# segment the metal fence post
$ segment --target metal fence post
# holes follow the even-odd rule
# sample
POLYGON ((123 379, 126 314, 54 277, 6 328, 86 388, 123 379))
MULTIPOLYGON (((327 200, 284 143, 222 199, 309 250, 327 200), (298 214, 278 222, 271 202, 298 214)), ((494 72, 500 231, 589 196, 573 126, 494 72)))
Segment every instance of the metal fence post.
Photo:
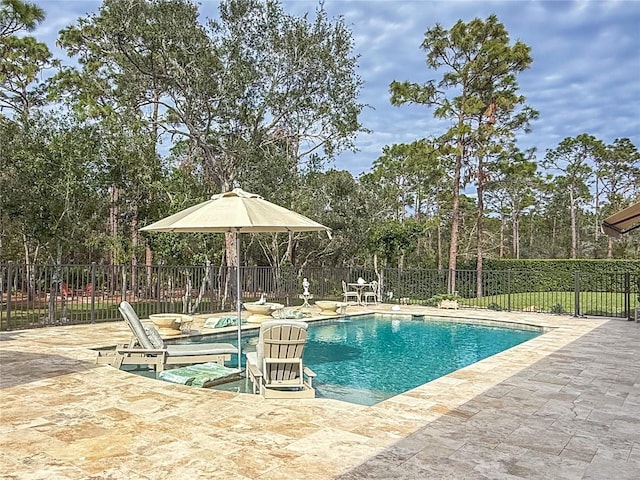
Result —
POLYGON ((580 316, 580 281, 579 274, 577 270, 574 274, 574 317, 580 316))
POLYGON ((161 278, 163 274, 163 265, 156 265, 156 278, 155 282, 156 304, 156 313, 162 313, 161 304, 161 278))
POLYGON ((214 308, 215 302, 214 279, 214 269, 209 260, 207 260, 207 266, 209 274, 209 290, 210 296, 209 313, 214 313, 215 309, 214 308))
POLYGON ((624 303, 625 315, 628 320, 632 320, 630 305, 631 305, 630 298, 631 293, 630 284, 630 273, 625 271, 624 276, 624 303))
POLYGON ((91 298, 90 319, 91 323, 95 323, 95 302, 96 280, 96 262, 91 262, 91 272, 90 276, 91 280, 91 298))
POLYGON ((10 330, 11 326, 11 314, 12 292, 12 282, 11 277, 12 279, 13 262, 8 260, 7 275, 7 303, 6 316, 7 330, 10 330))
POLYGON ((121 302, 127 300, 126 295, 127 287, 126 282, 127 284, 127 273, 125 267, 127 266, 123 264, 124 265, 120 265, 121 271, 121 302))
POLYGON ((512 270, 510 269, 508 270, 507 295, 507 311, 511 311, 511 283, 512 277, 511 279, 512 270))

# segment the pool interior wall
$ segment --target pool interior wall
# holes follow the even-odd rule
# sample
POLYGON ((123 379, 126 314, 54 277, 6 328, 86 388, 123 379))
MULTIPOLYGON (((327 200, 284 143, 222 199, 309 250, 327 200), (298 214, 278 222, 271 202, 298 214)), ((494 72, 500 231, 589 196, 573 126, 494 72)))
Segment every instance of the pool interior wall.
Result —
MULTIPOLYGON (((524 342, 543 333, 543 328, 519 324, 504 324, 500 322, 407 315, 369 314, 309 322, 309 335, 304 355, 305 364, 317 374, 314 384, 317 398, 330 398, 362 405, 373 405, 524 342)), ((215 389, 246 393, 253 391, 247 379, 215 386, 215 389)), ((243 331, 243 352, 255 351, 258 329, 243 331)), ((234 333, 198 336, 197 342, 216 341, 234 341, 234 333)), ((229 364, 238 364, 235 356, 229 364)))

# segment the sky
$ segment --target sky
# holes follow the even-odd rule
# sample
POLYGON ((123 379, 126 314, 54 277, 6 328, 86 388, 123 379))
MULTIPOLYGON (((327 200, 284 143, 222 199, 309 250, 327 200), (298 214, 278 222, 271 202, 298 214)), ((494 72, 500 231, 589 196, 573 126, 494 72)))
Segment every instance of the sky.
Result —
MULTIPOLYGON (((570 1, 548 0, 473 1, 461 0, 324 0, 324 6, 330 18, 341 17, 352 32, 355 43, 354 54, 359 56, 357 73, 363 81, 360 102, 368 105, 360 116, 361 124, 372 132, 359 135, 356 141, 357 152, 343 152, 332 167, 349 171, 355 176, 370 170, 373 162, 380 156, 385 145, 413 142, 418 139, 443 134, 449 124, 434 120, 432 108, 419 105, 393 107, 390 102, 389 85, 394 80, 421 83, 440 79, 440 73, 427 68, 425 52, 420 48, 426 30, 438 24, 449 30, 459 19, 465 22, 495 14, 509 33, 511 42, 520 41, 531 47, 532 66, 518 76, 519 92, 527 98, 527 104, 539 112, 539 118, 532 123, 532 133, 518 135, 518 145, 523 149, 535 147, 540 161, 548 149, 553 149, 565 138, 587 133, 609 144, 617 138, 629 138, 640 149, 640 0, 590 0, 570 1)), ((54 47, 58 31, 86 14, 97 12, 102 2, 91 0, 31 0, 46 11, 47 18, 32 34, 65 62, 64 52, 54 47)), ((288 13, 299 15, 309 12, 311 19, 319 2, 308 0, 280 1, 288 13)), ((201 0, 201 18, 217 17, 218 1, 201 0)))

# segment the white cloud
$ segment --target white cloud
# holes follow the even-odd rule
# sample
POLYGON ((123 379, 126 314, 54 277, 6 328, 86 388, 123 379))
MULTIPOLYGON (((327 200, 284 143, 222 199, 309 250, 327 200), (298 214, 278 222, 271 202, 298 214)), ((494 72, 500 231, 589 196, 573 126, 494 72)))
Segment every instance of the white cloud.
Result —
MULTIPOLYGON (((608 143, 619 137, 628 137, 639 147, 640 139, 640 2, 592 0, 559 1, 407 0, 325 0, 325 7, 331 19, 340 16, 353 31, 356 54, 360 55, 358 72, 364 81, 361 101, 374 107, 364 110, 361 121, 374 133, 358 137, 358 153, 345 153, 336 161, 336 167, 348 169, 355 174, 368 170, 385 145, 403 142, 441 133, 446 129, 446 123, 433 119, 433 110, 422 106, 392 107, 389 100, 389 85, 392 80, 422 82, 440 77, 440 73, 429 70, 425 63, 425 53, 420 47, 425 31, 439 23, 447 30, 459 20, 467 22, 477 17, 483 19, 494 13, 508 30, 512 42, 519 40, 530 46, 534 61, 530 69, 519 76, 520 91, 531 106, 540 112, 540 118, 533 123, 533 133, 520 137, 523 147, 536 146, 541 153, 556 146, 565 137, 588 133, 608 143)), ((53 48, 58 30, 85 13, 98 11, 101 1, 81 1, 35 0, 48 12, 46 22, 34 34, 53 48)), ((288 0, 283 2, 285 10, 298 16, 308 12, 312 18, 318 2, 309 0, 288 0)), ((217 2, 203 1, 203 18, 216 16, 217 2)))

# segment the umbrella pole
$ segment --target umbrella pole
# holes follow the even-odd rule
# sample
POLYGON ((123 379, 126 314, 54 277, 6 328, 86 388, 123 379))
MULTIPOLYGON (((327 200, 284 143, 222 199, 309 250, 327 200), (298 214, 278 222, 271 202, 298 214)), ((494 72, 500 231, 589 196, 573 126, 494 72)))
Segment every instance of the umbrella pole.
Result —
POLYGON ((236 293, 237 301, 237 334, 238 366, 238 370, 241 371, 241 322, 242 318, 241 309, 242 302, 240 265, 240 239, 237 231, 235 232, 236 254, 236 264, 237 262, 236 272, 237 294, 236 293))

